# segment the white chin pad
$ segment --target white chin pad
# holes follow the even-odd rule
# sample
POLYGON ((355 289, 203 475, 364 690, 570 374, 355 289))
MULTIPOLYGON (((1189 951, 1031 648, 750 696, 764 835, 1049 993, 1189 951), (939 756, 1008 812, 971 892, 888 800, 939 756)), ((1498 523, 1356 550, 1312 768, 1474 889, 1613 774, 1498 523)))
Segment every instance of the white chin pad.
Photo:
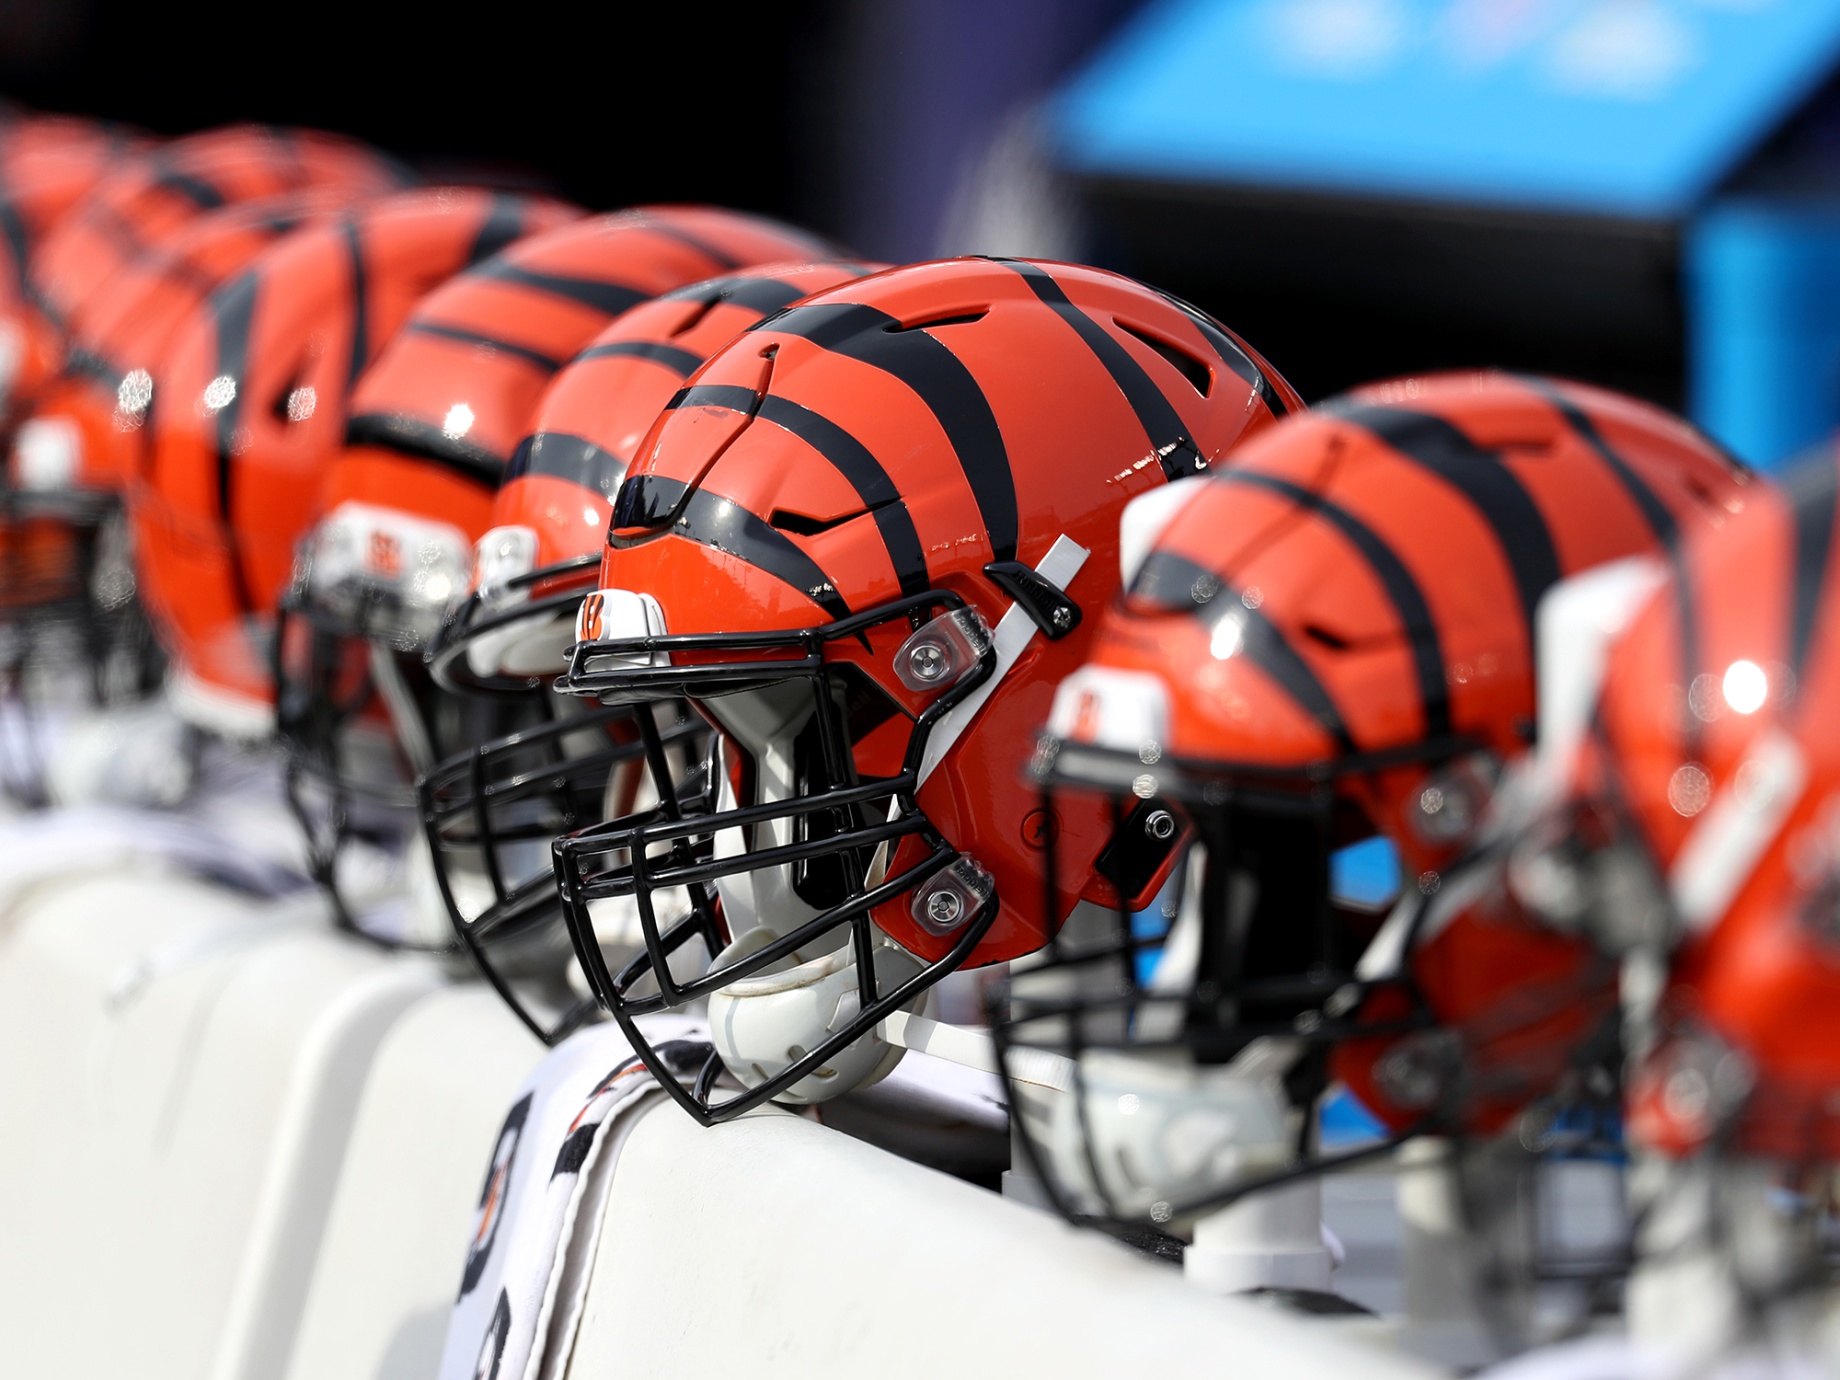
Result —
POLYGON ((1037 1136, 1052 1163, 1054 1176, 1090 1211, 1102 1208, 1097 1186, 1119 1211, 1133 1215, 1153 1215, 1157 1205, 1199 1200, 1221 1193, 1250 1178, 1283 1168, 1290 1161, 1292 1134, 1281 1096, 1268 1079, 1250 1077, 1227 1066, 1197 1067, 1185 1055, 1088 1051, 1079 1062, 1085 1114, 1083 1127, 1076 1093, 1025 1089, 1025 1114, 1039 1125, 1037 1136), (1101 1183, 1093 1182, 1095 1164, 1101 1183))
POLYGON ((477 676, 507 675, 512 676, 559 675, 567 669, 566 651, 574 640, 573 620, 566 615, 552 617, 521 619, 502 628, 481 634, 472 640, 465 653, 469 669, 477 676))
MULTIPOLYGON (((803 1057, 858 1013, 860 1006, 854 949, 848 943, 831 954, 797 965, 787 960, 716 991, 709 998, 709 1023, 714 1046, 730 1072, 748 1088, 759 1086, 803 1057)), ((872 1031, 842 1050, 779 1097, 782 1102, 801 1104, 821 1102, 879 1080, 894 1068, 904 1051, 872 1031)), ((886 993, 923 970, 920 961, 900 948, 878 943, 874 959, 879 990, 886 993)), ((761 926, 742 935, 716 959, 717 967, 754 953, 778 936, 761 926)))

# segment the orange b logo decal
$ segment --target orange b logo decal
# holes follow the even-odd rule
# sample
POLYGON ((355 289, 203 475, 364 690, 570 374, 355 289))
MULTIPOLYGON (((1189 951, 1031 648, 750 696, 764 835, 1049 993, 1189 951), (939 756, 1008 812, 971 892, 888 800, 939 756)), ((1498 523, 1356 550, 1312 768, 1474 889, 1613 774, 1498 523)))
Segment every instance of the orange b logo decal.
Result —
POLYGON ((367 567, 372 573, 391 580, 400 576, 402 568, 401 546, 396 537, 386 532, 375 531, 370 534, 366 559, 367 567))
POLYGON ((582 642, 592 642, 600 640, 603 628, 604 595, 597 590, 584 598, 577 620, 577 641, 582 642))

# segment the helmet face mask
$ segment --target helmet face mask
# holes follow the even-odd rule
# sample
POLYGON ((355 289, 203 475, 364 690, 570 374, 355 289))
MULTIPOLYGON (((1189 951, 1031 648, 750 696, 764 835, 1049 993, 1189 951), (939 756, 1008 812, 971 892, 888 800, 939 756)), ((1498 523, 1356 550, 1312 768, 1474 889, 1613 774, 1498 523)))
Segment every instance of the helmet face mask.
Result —
MULTIPOLYGON (((570 367, 682 368, 674 393, 657 393, 643 423, 557 408, 540 426, 503 517, 542 532, 538 572, 577 552, 601 558, 558 689, 609 706, 632 705, 643 738, 684 705, 712 730, 706 769, 693 785, 647 752, 656 805, 558 839, 557 887, 589 986, 645 1054, 644 1015, 706 1003, 715 1057, 677 1100, 706 1124, 767 1101, 818 1102, 874 1081, 899 1059, 906 1036, 882 1023, 958 968, 1001 962, 1033 950, 1084 897, 1111 899, 1115 887, 1091 868, 1108 841, 1101 809, 1064 823, 1066 876, 1043 912, 1029 788, 1008 748, 1038 725, 1056 679, 1077 663, 1087 613, 1111 594, 1118 511, 1131 494, 1203 468, 1232 441, 1302 403, 1227 330, 1149 288, 1097 270, 967 258, 866 275, 854 265, 820 265, 697 286, 649 305, 646 332, 601 341, 570 367), (618 467, 623 477, 591 546, 563 528, 618 467), (613 963, 611 932, 635 918, 641 953, 613 963), (738 335, 730 299, 754 315, 738 335)), ((511 671, 491 633, 515 648, 515 603, 454 647, 443 667, 457 682, 511 671)))
MULTIPOLYGON (((458 937, 505 1000, 539 1039, 553 1045, 600 1012, 583 979, 558 911, 550 845, 554 837, 595 821, 625 816, 643 801, 653 782, 629 708, 595 708, 552 699, 549 717, 448 759, 422 777, 419 788, 422 819, 436 884, 458 937)), ((705 755, 706 729, 687 718, 661 728, 659 735, 675 790, 688 794, 700 789, 697 765, 705 755)), ((635 923, 623 915, 608 948, 622 964, 636 946, 635 923)))
POLYGON ((6 748, 0 748, 0 790, 22 805, 45 804, 47 752, 41 725, 73 700, 100 709, 127 705, 152 695, 164 678, 165 660, 138 599, 122 505, 114 494, 74 490, 65 492, 0 492, 0 697, 14 703, 6 748))
POLYGON ((388 855, 415 833, 415 779, 438 761, 438 746, 477 726, 483 712, 451 700, 429 680, 421 654, 466 576, 464 537, 453 528, 390 509, 345 502, 315 526, 301 543, 294 578, 278 609, 273 655, 277 731, 287 749, 286 794, 306 836, 310 871, 330 895, 341 926, 358 931, 350 888, 342 878, 341 852, 359 840, 388 855))
MULTIPOLYGON (((1180 759, 1147 739, 1133 748, 1059 739, 1049 733, 1033 762, 1045 818, 1058 818, 1071 798, 1101 796, 1114 822, 1113 843, 1098 860, 1124 904, 1083 907, 1039 954, 1012 965, 1006 1008, 992 1013, 1029 1153, 1063 1212, 1078 1219, 1169 1228, 1325 1160, 1307 1120, 1328 1080, 1327 1057, 1343 1041, 1399 1038, 1433 1019, 1406 973, 1363 976, 1358 962, 1381 923, 1374 896, 1348 894, 1335 883, 1336 854, 1372 830, 1336 789, 1338 777, 1375 764, 1352 761, 1293 771, 1180 759), (1064 1090, 1045 1095, 1014 1075, 1045 1054, 1059 1063, 1064 1090)), ((1058 701, 1055 724, 1065 727, 1085 695, 1076 676, 1058 701)), ((1415 891, 1398 908, 1410 927, 1421 923, 1424 898, 1415 891)), ((1396 1138, 1355 1152, 1364 1157, 1423 1129, 1427 1116, 1396 1138)), ((1044 877, 1057 869, 1052 828, 1042 855, 1044 877)))
MULTIPOLYGON (((797 1087, 963 962, 997 917, 995 890, 979 867, 940 837, 914 802, 930 736, 943 719, 995 673, 997 653, 988 638, 910 721, 871 690, 841 649, 897 641, 892 662, 912 661, 915 642, 939 613, 971 612, 957 595, 935 589, 833 623, 788 632, 607 637, 605 627, 584 626, 562 689, 635 708, 660 806, 558 839, 554 852, 569 929, 596 996, 629 1032, 634 1017, 706 998, 792 964, 813 964, 847 943, 856 986, 825 1022, 823 1039, 777 1052, 770 1075, 761 1059, 742 1060, 745 1091, 718 1101, 712 1097, 717 1060, 678 1099, 704 1123, 727 1119, 797 1087), (707 789, 684 800, 664 761, 652 704, 685 698, 718 728, 707 789), (592 906, 612 897, 636 904, 645 951, 616 974, 605 966, 592 906), (947 950, 931 964, 902 964, 880 955, 889 946, 872 913, 899 904, 947 950), (879 729, 909 725, 882 777, 860 774, 857 748, 879 729), (673 954, 700 942, 706 970, 687 982, 672 976, 673 954)), ((599 606, 584 606, 584 624, 608 617, 606 591, 599 606)))
MULTIPOLYGON (((763 314, 818 288, 865 275, 863 266, 793 258, 819 246, 786 227, 736 213, 666 209, 607 221, 664 256, 653 267, 685 265, 684 240, 665 224, 662 240, 644 227, 672 221, 737 262, 753 264, 766 252, 774 261, 668 290, 618 314, 550 382, 505 464, 489 527, 477 541, 470 589, 447 615, 428 652, 428 668, 437 685, 471 699, 495 702, 516 731, 441 761, 422 781, 423 820, 438 900, 477 965, 530 1029, 551 1045, 602 1013, 587 987, 564 921, 550 861, 550 841, 560 833, 658 808, 660 789, 688 803, 705 791, 710 726, 676 701, 655 706, 666 767, 654 775, 630 709, 556 696, 549 686, 566 667, 581 598, 595 588, 612 503, 634 446, 656 414, 705 355, 763 314)), ((604 896, 592 904, 603 966, 624 968, 642 943, 636 901, 604 896)), ((681 977, 700 972, 708 951, 701 945, 683 947, 674 959, 681 977)), ((666 912, 688 907, 680 887, 659 902, 666 912)))

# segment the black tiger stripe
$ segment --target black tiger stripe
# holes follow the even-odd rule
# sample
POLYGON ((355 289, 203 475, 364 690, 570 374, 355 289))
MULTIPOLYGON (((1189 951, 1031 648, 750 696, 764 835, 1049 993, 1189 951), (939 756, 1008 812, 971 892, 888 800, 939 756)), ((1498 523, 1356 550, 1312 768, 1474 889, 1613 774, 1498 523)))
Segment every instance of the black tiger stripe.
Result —
POLYGON ((525 205, 518 197, 494 193, 488 213, 470 247, 466 263, 470 267, 490 259, 521 238, 525 232, 525 205))
POLYGON ((1388 447, 1456 488, 1490 527, 1511 570, 1523 616, 1531 663, 1537 666, 1536 610, 1539 599, 1563 574, 1552 535, 1536 502, 1495 452, 1480 447, 1447 419, 1428 413, 1343 399, 1331 401, 1318 410, 1369 430, 1388 447))
POLYGON ((412 321, 407 328, 409 333, 490 349, 521 359, 547 373, 555 373, 561 368, 563 362, 526 346, 466 328, 428 321, 412 321))
POLYGON ((504 472, 504 484, 527 475, 544 476, 564 480, 601 493, 611 501, 628 467, 625 461, 591 441, 569 433, 539 432, 521 441, 504 472))
POLYGON ((679 507, 671 530, 685 538, 733 556, 783 581, 813 600, 834 619, 849 617, 851 610, 825 572, 790 539, 741 505, 698 488, 684 496, 685 484, 656 475, 646 475, 646 479, 662 493, 675 489, 675 495, 669 495, 672 506, 679 507))
POLYGON ((995 560, 1015 559, 1019 522, 1015 482, 1002 433, 987 399, 972 373, 946 344, 923 329, 904 330, 897 320, 869 306, 851 303, 817 303, 788 309, 757 326, 806 339, 817 346, 884 371, 912 390, 930 409, 948 437, 980 511, 995 560))
POLYGON ((1018 273, 1037 297, 1071 327, 1107 371, 1133 411, 1168 480, 1191 476, 1206 466, 1183 421, 1165 393, 1120 342, 1069 299, 1061 285, 1041 266, 1024 261, 1000 258, 993 260, 1018 273))
POLYGON ((118 393, 124 376, 122 372, 100 355, 82 346, 72 346, 68 352, 65 366, 66 372, 76 377, 86 378, 103 386, 112 394, 118 393))
POLYGON ((1206 313, 1184 300, 1165 293, 1161 294, 1194 324, 1224 364, 1257 393, 1274 417, 1284 417, 1289 410, 1283 399, 1265 374, 1233 337, 1206 313))
POLYGON ((235 439, 245 399, 243 386, 248 357, 252 319, 260 285, 259 275, 252 271, 241 274, 212 295, 211 310, 217 346, 213 381, 228 380, 232 389, 229 397, 215 412, 213 419, 219 507, 228 550, 232 587, 239 606, 246 613, 253 612, 254 602, 236 535, 234 516, 235 439))
POLYGON ((700 384, 679 390, 667 403, 663 410, 668 411, 690 406, 718 406, 752 416, 762 396, 746 386, 723 384, 700 384))
POLYGON ((161 173, 153 182, 157 188, 172 192, 190 201, 202 211, 221 209, 226 203, 225 197, 219 188, 202 178, 177 169, 170 169, 161 173))
POLYGON ((1141 566, 1131 589, 1133 596, 1154 602, 1172 611, 1187 612, 1204 619, 1224 594, 1232 606, 1228 614, 1242 620, 1240 651, 1310 715, 1335 741, 1339 752, 1350 756, 1357 750, 1343 718, 1331 695, 1299 652, 1260 611, 1246 607, 1240 593, 1225 584, 1211 571, 1171 551, 1153 551, 1141 566))
POLYGON ((897 486, 868 448, 838 424, 784 397, 769 394, 760 401, 759 417, 800 438, 823 457, 849 482, 873 516, 904 595, 921 593, 930 587, 925 553, 911 515, 897 486))
POLYGON ((1794 466, 1783 478, 1782 486, 1790 503, 1794 531, 1793 578, 1790 617, 1790 668, 1798 683, 1802 680, 1814 639, 1822 595, 1828 583, 1836 512, 1837 476, 1834 449, 1831 443, 1822 446, 1817 457, 1812 456, 1794 466))
POLYGON ((310 177, 300 140, 295 130, 285 126, 263 125, 262 130, 278 147, 278 151, 288 164, 287 180, 291 186, 304 186, 310 177))
POLYGON ((30 236, 18 203, 9 191, 0 191, 0 236, 4 236, 10 257, 14 282, 23 289, 26 279, 26 268, 31 245, 30 236))
POLYGON ((480 265, 469 272, 473 275, 524 287, 585 306, 610 317, 615 316, 648 299, 646 294, 622 283, 543 272, 525 267, 500 258, 480 265))
POLYGON ((352 312, 351 342, 347 373, 347 389, 355 387, 370 359, 370 328, 368 294, 368 273, 360 227, 355 219, 348 217, 341 222, 341 235, 344 240, 350 268, 352 312))
POLYGON ((260 216, 252 222, 253 226, 277 237, 290 233, 301 226, 311 213, 304 209, 287 209, 260 216))
POLYGON ((779 279, 743 276, 718 278, 676 289, 660 295, 667 300, 683 300, 709 304, 731 304, 765 314, 783 309, 806 295, 779 279))
MULTIPOLYGON (((83 213, 82 224, 112 243, 124 263, 141 257, 147 250, 134 228, 111 207, 96 204, 83 213)), ((58 330, 68 332, 70 312, 79 304, 74 302, 67 307, 54 296, 51 285, 28 269, 27 296, 58 330)), ((93 285, 86 279, 76 285, 79 293, 93 285)))
MULTIPOLYGON (((1519 381, 1554 408, 1572 431, 1592 449, 1607 466, 1642 515, 1653 536, 1663 550, 1672 573, 1671 590, 1678 614, 1681 685, 1691 686, 1700 669, 1701 656, 1696 593, 1678 522, 1656 493, 1608 443, 1590 416, 1549 380, 1523 375, 1519 381)), ((1688 717, 1689 738, 1697 739, 1697 719, 1688 717)))
POLYGON ((686 377, 704 362, 702 357, 690 351, 656 341, 615 341, 589 348, 576 357, 577 362, 599 358, 628 357, 644 359, 660 364, 686 377))
POLYGON ((640 224, 646 229, 671 239, 705 256, 721 270, 728 271, 742 267, 741 263, 731 255, 684 228, 667 220, 641 215, 640 224))
POLYGON ((365 413, 352 416, 346 424, 346 442, 351 445, 368 445, 431 461, 466 477, 495 487, 501 482, 507 458, 469 439, 449 436, 440 426, 415 417, 391 413, 365 413))
POLYGON ((1346 509, 1320 495, 1278 476, 1229 466, 1217 472, 1219 480, 1257 487, 1279 494, 1330 523, 1355 546, 1380 581, 1404 628, 1414 661, 1426 737, 1444 737, 1452 731, 1449 686, 1440 635, 1427 599, 1414 576, 1384 539, 1346 509))

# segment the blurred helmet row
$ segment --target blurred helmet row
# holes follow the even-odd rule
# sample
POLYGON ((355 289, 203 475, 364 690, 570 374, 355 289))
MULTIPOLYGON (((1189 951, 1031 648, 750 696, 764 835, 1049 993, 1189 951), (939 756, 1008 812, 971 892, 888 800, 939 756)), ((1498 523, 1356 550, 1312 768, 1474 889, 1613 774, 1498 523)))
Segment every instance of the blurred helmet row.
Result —
MULTIPOLYGON (((213 753, 278 751, 305 870, 355 936, 468 959, 544 1041, 612 1018, 686 1113, 713 1124, 767 1102, 819 1104, 885 1077, 905 1051, 892 1031, 945 981, 982 1002, 1027 1164, 1067 1216, 1123 1234, 1183 1237, 1211 1213, 1416 1139, 1437 1146, 1507 1328, 1526 1338, 1555 1279, 1581 1295, 1568 1327, 1645 1256, 1644 1211, 1590 1259, 1558 1259, 1510 1207, 1555 1156, 1648 1164, 1656 1201, 1701 1171, 1769 1182, 1784 1245, 1762 1269, 1719 1257, 1748 1302, 1800 1298, 1821 1281, 1840 1099, 1840 672, 1829 589, 1837 478, 1825 453, 1778 487, 1757 479, 1673 414, 1588 385, 1480 371, 1377 383, 1310 408, 1251 344, 1193 306, 1109 270, 1001 257, 874 265, 791 226, 717 208, 657 206, 593 215, 547 198, 415 181, 373 149, 315 132, 238 126, 164 142, 78 120, 11 113, 0 126, 0 399, 8 453, 0 510, 0 682, 11 718, 0 773, 18 804, 183 805, 213 753), (704 1011, 715 1052, 687 1069, 647 1038, 648 1014, 704 1011), (1327 1134, 1321 1109, 1345 1098, 1369 1119, 1353 1142, 1327 1134), (72 720, 140 724, 99 757, 72 720)), ((1715 1193, 1693 1230, 1715 1249, 1725 1210, 1715 1193)))

